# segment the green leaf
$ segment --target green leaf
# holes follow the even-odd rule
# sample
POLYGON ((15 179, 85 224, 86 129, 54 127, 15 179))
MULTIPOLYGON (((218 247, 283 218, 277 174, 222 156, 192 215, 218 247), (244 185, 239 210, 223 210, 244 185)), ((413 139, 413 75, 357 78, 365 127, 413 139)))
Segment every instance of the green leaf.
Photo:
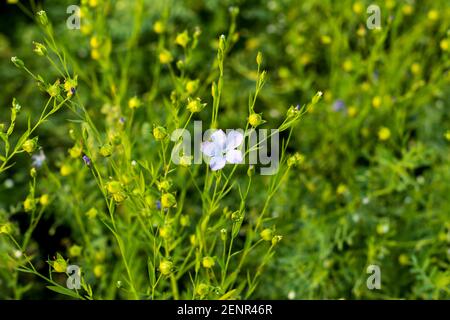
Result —
POLYGON ((19 139, 16 145, 15 150, 16 151, 18 151, 21 147, 24 142, 28 139, 29 135, 29 130, 27 130, 27 131, 23 133, 23 134, 19 139))
POLYGON ((55 292, 72 297, 72 298, 79 299, 80 297, 77 293, 69 289, 63 287, 55 286, 47 286, 48 289, 55 292))

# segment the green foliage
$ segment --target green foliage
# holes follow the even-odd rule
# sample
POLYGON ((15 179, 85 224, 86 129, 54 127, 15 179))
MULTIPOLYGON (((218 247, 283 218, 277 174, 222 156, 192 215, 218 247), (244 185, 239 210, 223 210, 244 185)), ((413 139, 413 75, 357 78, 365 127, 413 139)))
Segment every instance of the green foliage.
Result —
POLYGON ((446 1, 380 1, 381 29, 366 29, 368 1, 212 1, 157 1, 153 0, 81 1, 81 30, 69 30, 66 25, 68 1, 55 1, 43 8, 32 1, 7 6, 14 14, 14 30, 0 32, 0 80, 2 84, 0 123, 0 298, 151 299, 245 299, 249 298, 354 299, 448 299, 450 295, 450 172, 449 7, 446 1), (171 152, 183 142, 169 137, 176 128, 193 130, 193 121, 202 119, 204 128, 263 128, 280 130, 280 165, 275 175, 258 175, 259 166, 231 165, 214 172, 206 164, 194 165, 190 155, 182 154, 182 166, 171 162, 171 152), (368 265, 380 265, 382 290, 369 290, 366 285, 368 265), (80 265, 80 289, 69 289, 67 265, 80 265))

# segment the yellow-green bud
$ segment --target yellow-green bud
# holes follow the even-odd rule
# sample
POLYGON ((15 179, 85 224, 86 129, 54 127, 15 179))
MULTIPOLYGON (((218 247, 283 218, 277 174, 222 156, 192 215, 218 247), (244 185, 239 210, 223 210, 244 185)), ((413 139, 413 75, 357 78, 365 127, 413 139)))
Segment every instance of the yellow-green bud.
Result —
POLYGON ((49 204, 49 195, 47 194, 43 194, 45 195, 42 195, 39 199, 40 204, 45 207, 46 206, 49 204))
POLYGON ((179 164, 183 167, 187 167, 191 165, 192 163, 192 156, 183 155, 180 159, 179 164))
POLYGON ((201 283, 200 283, 197 288, 196 291, 197 295, 201 296, 202 297, 208 294, 209 290, 209 286, 207 284, 201 283))
POLYGON ((202 259, 202 263, 203 267, 208 269, 213 267, 215 264, 215 262, 213 258, 208 256, 202 259))
POLYGON ((181 226, 186 227, 190 225, 190 220, 189 216, 185 215, 181 215, 180 220, 180 222, 181 226))
POLYGON ((320 100, 323 95, 324 94, 320 91, 318 91, 315 96, 314 96, 312 100, 312 104, 317 104, 320 100))
POLYGON ((262 64, 263 58, 262 53, 260 52, 258 52, 256 59, 257 64, 260 65, 262 64))
POLYGON ((29 212, 34 210, 36 206, 36 202, 34 198, 30 197, 27 197, 23 204, 25 212, 29 212))
POLYGON ((110 157, 112 154, 113 153, 113 149, 112 145, 108 143, 109 144, 106 144, 101 147, 100 148, 99 152, 101 156, 106 157, 110 157))
POLYGON ((225 35, 222 34, 220 37, 219 42, 219 49, 222 51, 224 51, 226 46, 226 40, 225 35))
POLYGON ((47 92, 51 97, 55 97, 59 95, 60 93, 60 81, 58 80, 52 85, 48 86, 47 91, 47 92))
POLYGON ((165 259, 161 261, 159 265, 159 270, 161 273, 161 274, 166 276, 171 274, 173 269, 173 263, 170 261, 165 259))
POLYGON ((155 22, 153 26, 153 30, 158 34, 160 34, 164 32, 165 30, 165 26, 163 22, 159 20, 155 22))
POLYGON ((187 30, 186 30, 182 33, 180 33, 176 36, 175 43, 179 45, 185 49, 189 41, 189 36, 187 30))
POLYGON ((168 50, 164 49, 159 53, 159 57, 160 63, 164 64, 168 64, 172 62, 173 60, 172 54, 168 50))
POLYGON ((197 80, 191 80, 187 82, 185 87, 188 94, 193 94, 198 89, 199 81, 197 80))
POLYGON ((21 69, 24 68, 24 64, 23 61, 15 56, 11 58, 11 62, 13 62, 13 64, 17 67, 21 69))
POLYGON ((37 12, 37 15, 38 19, 42 26, 47 26, 48 24, 48 19, 45 11, 41 10, 42 11, 37 12))
POLYGON ((191 113, 195 113, 199 112, 203 109, 206 104, 202 104, 200 98, 197 98, 192 100, 190 99, 189 98, 187 108, 191 113))
POLYGON ((220 236, 222 241, 226 241, 227 237, 227 230, 224 228, 223 227, 220 231, 220 236))
POLYGON ((249 117, 248 120, 249 124, 253 127, 256 127, 264 123, 264 122, 261 115, 256 113, 252 113, 249 117))
POLYGON ((106 186, 107 191, 112 194, 117 194, 123 191, 123 189, 121 183, 117 181, 111 181, 107 183, 106 186))
POLYGON ((0 225, 0 234, 2 234, 3 233, 8 235, 9 234, 12 232, 12 227, 11 223, 7 222, 9 223, 7 223, 0 225))
POLYGON ((38 42, 33 42, 34 46, 33 52, 34 51, 38 56, 42 56, 46 55, 47 51, 46 47, 42 44, 38 42))
POLYGON ((36 150, 37 146, 37 139, 29 139, 25 141, 22 146, 22 149, 28 153, 31 154, 36 150))
POLYGON ((72 158, 76 158, 75 159, 80 157, 82 153, 82 149, 79 145, 75 145, 75 146, 70 149, 69 148, 69 153, 72 158))
POLYGON ((131 109, 136 109, 140 107, 141 106, 141 102, 139 98, 135 96, 135 97, 130 98, 128 102, 128 107, 131 109))
POLYGON ((272 240, 272 245, 276 245, 277 244, 282 240, 282 236, 278 235, 277 235, 273 237, 272 240))
POLYGON ((77 245, 72 245, 69 249, 69 256, 73 257, 77 257, 81 255, 82 247, 77 245))
POLYGON ((272 241, 273 237, 273 230, 266 228, 268 229, 264 229, 260 234, 261 238, 266 241, 272 241))
POLYGON ((93 219, 97 216, 98 212, 97 209, 93 208, 89 209, 86 213, 86 215, 89 219, 93 219))
POLYGON ((172 233, 172 229, 168 226, 164 226, 159 229, 159 234, 161 238, 166 239, 170 238, 170 237, 172 233))
POLYGON ((193 235, 190 235, 189 239, 192 246, 195 246, 197 243, 197 238, 195 234, 191 234, 193 235))
POLYGON ((155 126, 153 130, 153 136, 154 136, 156 140, 160 141, 166 138, 167 136, 167 131, 164 127, 160 126, 155 126))
POLYGON ((160 181, 159 180, 156 184, 159 191, 165 191, 169 190, 171 186, 171 182, 169 180, 165 179, 160 181))
POLYGON ((67 262, 58 252, 57 257, 53 262, 52 260, 51 264, 55 272, 59 273, 63 273, 66 272, 67 266, 67 262))
POLYGON ((161 200, 161 204, 163 208, 169 208, 177 205, 175 204, 177 203, 175 197, 170 193, 166 193, 162 195, 161 200))

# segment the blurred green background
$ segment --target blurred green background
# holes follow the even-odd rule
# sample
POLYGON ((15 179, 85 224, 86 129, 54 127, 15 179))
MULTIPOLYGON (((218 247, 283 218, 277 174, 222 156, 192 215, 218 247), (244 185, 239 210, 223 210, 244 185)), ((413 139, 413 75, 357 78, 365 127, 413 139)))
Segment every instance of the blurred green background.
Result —
MULTIPOLYGON (((168 34, 174 34, 199 27, 202 31, 189 73, 204 83, 213 67, 218 36, 227 32, 230 19, 229 6, 239 7, 235 43, 227 57, 221 120, 224 127, 238 127, 247 116, 248 93, 254 88, 256 53, 262 51, 268 79, 256 108, 270 124, 280 124, 289 106, 306 103, 319 89, 325 93, 322 102, 305 117, 295 132, 289 152, 301 152, 305 160, 279 191, 270 212, 277 221, 277 231, 284 236, 281 246, 262 278, 254 298, 278 299, 343 298, 389 298, 448 299, 450 295, 450 62, 450 6, 447 0, 423 1, 282 0, 276 1, 220 1, 206 0, 166 1, 146 0, 138 48, 133 54, 129 78, 129 91, 133 93, 149 92, 154 77, 153 68, 157 54, 158 35, 154 31, 154 25, 169 5, 168 34), (380 265, 382 275, 382 290, 366 289, 366 267, 371 264, 380 265), (375 3, 381 8, 381 30, 366 29, 367 7, 375 3)), ((0 122, 8 122, 11 100, 16 97, 26 112, 36 117, 46 98, 36 92, 36 84, 10 62, 11 56, 19 56, 29 68, 47 79, 55 79, 57 75, 44 60, 36 58, 32 50, 32 41, 41 39, 40 32, 33 21, 16 6, 2 2, 0 9, 0 122)), ((86 79, 94 79, 104 71, 92 58, 89 42, 95 30, 67 30, 65 23, 68 16, 65 9, 73 2, 56 0, 42 2, 60 42, 77 62, 81 75, 79 92, 95 117, 101 115, 102 97, 86 79)), ((20 205, 27 193, 29 157, 18 156, 14 167, 0 177, 0 217, 13 212, 19 224, 25 219, 20 205)), ((40 255, 44 257, 65 250, 64 239, 71 236, 73 227, 66 222, 62 205, 45 216, 33 237, 40 255)), ((131 35, 133 18, 132 1, 112 0, 108 12, 103 13, 109 29, 98 31, 111 36, 113 56, 120 58, 126 48, 124 44, 131 35)), ((57 168, 71 146, 67 131, 68 111, 63 111, 39 129, 39 143, 44 146, 50 167, 57 168)), ((155 104, 162 103, 164 96, 170 95, 170 75, 163 72, 159 77, 159 89, 154 99, 155 104)), ((27 298, 55 297, 46 288, 33 290, 27 298)), ((0 260, 0 275, 7 278, 7 265, 0 260)), ((40 281, 31 276, 21 281, 40 281)), ((17 125, 22 129, 27 126, 24 120, 17 125)), ((256 197, 249 207, 262 201, 256 197)), ((202 92, 209 97, 206 85, 202 92)))

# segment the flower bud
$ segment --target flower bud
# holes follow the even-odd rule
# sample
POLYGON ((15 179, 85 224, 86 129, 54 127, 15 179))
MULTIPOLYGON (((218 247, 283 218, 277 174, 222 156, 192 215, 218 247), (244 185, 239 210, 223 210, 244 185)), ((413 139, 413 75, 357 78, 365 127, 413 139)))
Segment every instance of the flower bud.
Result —
POLYGON ((172 229, 168 226, 164 226, 159 229, 159 234, 161 238, 166 239, 170 238, 170 237, 172 233, 172 229))
POLYGON ((119 193, 123 191, 122 185, 117 181, 111 181, 106 184, 106 188, 109 193, 114 194, 119 193))
POLYGON ((227 230, 224 228, 220 230, 220 236, 222 241, 226 241, 227 237, 227 230))
POLYGON ((189 41, 189 36, 187 30, 186 30, 182 33, 180 33, 176 36, 175 43, 179 45, 185 49, 189 41))
POLYGON ((274 230, 266 228, 268 229, 264 229, 260 234, 261 238, 265 241, 272 241, 273 237, 273 231, 274 230))
POLYGON ((161 191, 167 191, 169 190, 171 186, 171 182, 169 180, 165 179, 156 182, 158 190, 161 191))
POLYGON ((318 103, 323 95, 322 91, 318 91, 314 97, 313 96, 312 103, 313 105, 318 103))
POLYGON ((190 220, 189 216, 185 215, 181 215, 180 218, 180 223, 182 227, 186 227, 190 225, 190 220))
POLYGON ((49 22, 48 23, 48 18, 45 11, 41 10, 42 11, 37 12, 38 21, 40 22, 42 26, 47 26, 49 22))
POLYGON ((12 224, 8 222, 9 223, 7 223, 0 225, 0 234, 7 234, 5 235, 11 234, 12 230, 12 224))
POLYGON ((49 85, 47 88, 47 92, 51 97, 55 97, 59 95, 60 93, 60 85, 59 87, 60 82, 58 79, 53 85, 49 85))
POLYGON ((171 274, 173 270, 173 263, 170 261, 165 259, 161 261, 159 265, 159 270, 161 273, 161 274, 166 276, 171 274))
POLYGON ((160 126, 155 126, 153 130, 153 136, 154 136, 156 140, 160 141, 166 138, 167 136, 167 131, 164 127, 160 126))
POLYGON ((161 204, 163 208, 168 208, 176 206, 177 203, 175 197, 170 193, 166 193, 162 195, 161 200, 161 204))
POLYGON ((173 60, 172 54, 168 50, 164 49, 159 53, 159 59, 161 64, 168 64, 172 62, 173 60))
POLYGON ((264 123, 264 119, 263 121, 261 114, 253 113, 249 116, 248 120, 249 124, 253 127, 256 127, 264 123))
POLYGON ((202 297, 207 295, 210 287, 206 284, 202 283, 200 283, 197 288, 196 291, 197 295, 198 295, 202 297))
POLYGON ((199 82, 198 80, 191 80, 187 82, 185 87, 188 94, 192 94, 196 92, 198 88, 199 82))
POLYGON ((272 240, 272 245, 276 245, 277 244, 282 240, 282 236, 278 235, 277 235, 273 237, 272 240))
POLYGON ((15 56, 11 58, 11 62, 13 62, 16 67, 22 69, 24 68, 24 62, 20 59, 15 56))
POLYGON ((258 66, 262 64, 263 58, 262 53, 260 52, 258 52, 256 59, 256 61, 258 65, 258 66))
POLYGON ((73 171, 72 167, 68 164, 63 164, 60 169, 60 172, 62 176, 69 176, 73 171))
POLYGON ((53 261, 50 263, 56 273, 62 273, 66 272, 67 267, 67 263, 65 259, 58 253, 57 254, 57 258, 53 261))
POLYGON ((105 269, 104 265, 100 264, 99 265, 95 265, 93 270, 95 277, 99 278, 104 275, 105 269))
POLYGON ((226 46, 226 39, 225 35, 222 34, 220 37, 219 42, 219 49, 222 51, 224 51, 226 46))
POLYGON ((76 145, 69 149, 69 153, 70 157, 76 159, 80 157, 82 153, 82 149, 81 146, 77 145, 76 145))
POLYGON ((141 102, 139 98, 135 96, 131 98, 130 98, 128 102, 128 107, 131 109, 136 109, 140 107, 142 103, 141 102))
POLYGON ((73 257, 77 257, 81 255, 82 247, 77 245, 73 245, 69 248, 68 253, 69 251, 69 256, 73 257))
POLYGON ((105 157, 109 157, 111 156, 113 152, 113 148, 111 144, 108 143, 100 147, 100 148, 99 152, 101 156, 105 157))
POLYGON ((247 175, 250 177, 254 175, 255 173, 255 166, 251 165, 250 165, 247 171, 247 175))
POLYGON ((209 256, 202 258, 202 264, 204 268, 208 269, 212 268, 215 264, 215 262, 213 258, 209 256))
POLYGON ((183 155, 180 159, 179 164, 180 166, 185 167, 189 167, 192 163, 192 156, 183 155))
POLYGON ((201 111, 206 105, 207 104, 202 104, 200 98, 195 98, 197 99, 191 100, 189 98, 187 108, 191 113, 197 113, 201 111))
POLYGON ((29 139, 24 142, 22 146, 22 149, 28 153, 31 154, 36 150, 37 146, 37 138, 33 138, 35 139, 29 139))
POLYGON ((42 44, 37 42, 33 42, 34 46, 33 52, 34 51, 38 56, 43 56, 47 54, 47 50, 45 46, 42 44))
POLYGON ((154 23, 153 28, 154 32, 158 34, 162 34, 165 30, 165 26, 163 22, 159 20, 154 23))

